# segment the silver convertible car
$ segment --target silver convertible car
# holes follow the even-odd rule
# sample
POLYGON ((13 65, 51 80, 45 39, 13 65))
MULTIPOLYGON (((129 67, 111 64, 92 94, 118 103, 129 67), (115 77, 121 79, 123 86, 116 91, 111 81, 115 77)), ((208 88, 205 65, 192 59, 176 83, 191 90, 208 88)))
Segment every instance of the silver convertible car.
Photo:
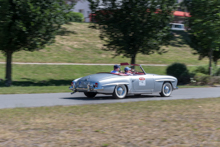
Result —
POLYGON ((135 64, 122 63, 119 65, 124 66, 130 66, 132 69, 132 74, 131 75, 127 75, 122 72, 118 73, 119 74, 107 73, 99 73, 90 75, 73 80, 69 89, 73 91, 72 94, 76 92, 84 92, 85 96, 92 98, 96 96, 98 94, 104 94, 111 95, 115 98, 121 99, 126 97, 128 95, 154 94, 156 93, 161 95, 162 97, 166 97, 170 96, 173 90, 178 89, 177 84, 177 78, 176 78, 172 76, 162 75, 150 74, 145 72, 141 65, 135 64))

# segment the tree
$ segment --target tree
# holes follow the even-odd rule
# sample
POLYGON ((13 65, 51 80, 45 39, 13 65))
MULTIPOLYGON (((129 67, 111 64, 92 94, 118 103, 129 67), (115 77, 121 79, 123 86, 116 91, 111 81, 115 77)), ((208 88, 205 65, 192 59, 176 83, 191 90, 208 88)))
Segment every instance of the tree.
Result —
POLYGON ((163 45, 168 45, 172 37, 172 33, 170 31, 169 24, 173 17, 172 12, 175 10, 176 6, 175 0, 119 0, 121 1, 113 0, 101 0, 103 1, 95 0, 88 0, 90 3, 90 9, 92 10, 93 16, 92 14, 93 19, 96 23, 93 24, 89 27, 100 30, 100 38, 105 41, 104 50, 115 51, 115 56, 122 55, 125 57, 131 58, 131 63, 134 64, 135 63, 136 55, 139 53, 150 55, 156 51, 161 54, 165 51, 160 47, 163 45))
POLYGON ((54 42, 55 35, 57 30, 61 27, 61 25, 67 22, 69 10, 73 7, 71 5, 67 5, 63 0, 0 0, 0 49, 6 57, 6 86, 10 86, 12 81, 11 74, 12 76, 12 57, 13 53, 23 50, 28 51, 33 51, 37 49, 41 49, 47 44, 54 42))
POLYGON ((192 17, 191 16, 188 20, 189 28, 190 28, 189 32, 189 36, 190 40, 189 43, 192 48, 196 51, 196 54, 200 54, 199 59, 203 59, 205 57, 209 57, 209 74, 212 75, 212 59, 217 65, 217 62, 220 57, 220 52, 219 48, 220 44, 220 1, 218 0, 185 0, 184 3, 190 13, 192 17))

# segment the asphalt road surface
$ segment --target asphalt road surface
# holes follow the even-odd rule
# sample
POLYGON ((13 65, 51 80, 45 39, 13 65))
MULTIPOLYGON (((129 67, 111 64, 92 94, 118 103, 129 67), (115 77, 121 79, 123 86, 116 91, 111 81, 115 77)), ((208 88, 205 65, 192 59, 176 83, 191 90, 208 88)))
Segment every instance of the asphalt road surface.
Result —
POLYGON ((186 88, 180 89, 173 91, 171 97, 160 97, 158 93, 158 95, 143 95, 139 97, 131 96, 130 96, 125 99, 113 99, 111 96, 107 95, 98 95, 94 98, 86 98, 83 93, 76 93, 72 95, 69 93, 63 93, 41 94, 18 94, 4 95, 0 95, 0 109, 6 108, 25 107, 35 107, 48 106, 69 105, 73 105, 94 104, 108 103, 129 102, 141 101, 160 100, 166 100, 187 99, 209 98, 213 98, 220 97, 220 87, 217 87, 213 88, 186 88))

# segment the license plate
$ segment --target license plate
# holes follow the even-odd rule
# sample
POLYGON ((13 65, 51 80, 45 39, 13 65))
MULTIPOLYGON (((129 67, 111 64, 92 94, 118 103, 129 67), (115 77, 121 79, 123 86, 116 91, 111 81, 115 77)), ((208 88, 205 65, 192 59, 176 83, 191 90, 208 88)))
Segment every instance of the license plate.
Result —
POLYGON ((79 87, 84 87, 82 88, 87 87, 87 82, 80 82, 79 85, 79 87))

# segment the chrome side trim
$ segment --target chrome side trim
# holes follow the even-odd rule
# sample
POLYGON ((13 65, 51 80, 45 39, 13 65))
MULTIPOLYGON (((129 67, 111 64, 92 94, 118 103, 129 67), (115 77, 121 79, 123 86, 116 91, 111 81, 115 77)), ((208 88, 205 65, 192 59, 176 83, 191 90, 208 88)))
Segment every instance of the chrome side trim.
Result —
POLYGON ((106 86, 119 85, 124 84, 125 85, 129 85, 129 83, 109 83, 111 84, 106 84, 102 86, 106 86))
POLYGON ((158 80, 154 80, 157 82, 170 81, 174 82, 176 80, 170 79, 160 79, 158 80))

